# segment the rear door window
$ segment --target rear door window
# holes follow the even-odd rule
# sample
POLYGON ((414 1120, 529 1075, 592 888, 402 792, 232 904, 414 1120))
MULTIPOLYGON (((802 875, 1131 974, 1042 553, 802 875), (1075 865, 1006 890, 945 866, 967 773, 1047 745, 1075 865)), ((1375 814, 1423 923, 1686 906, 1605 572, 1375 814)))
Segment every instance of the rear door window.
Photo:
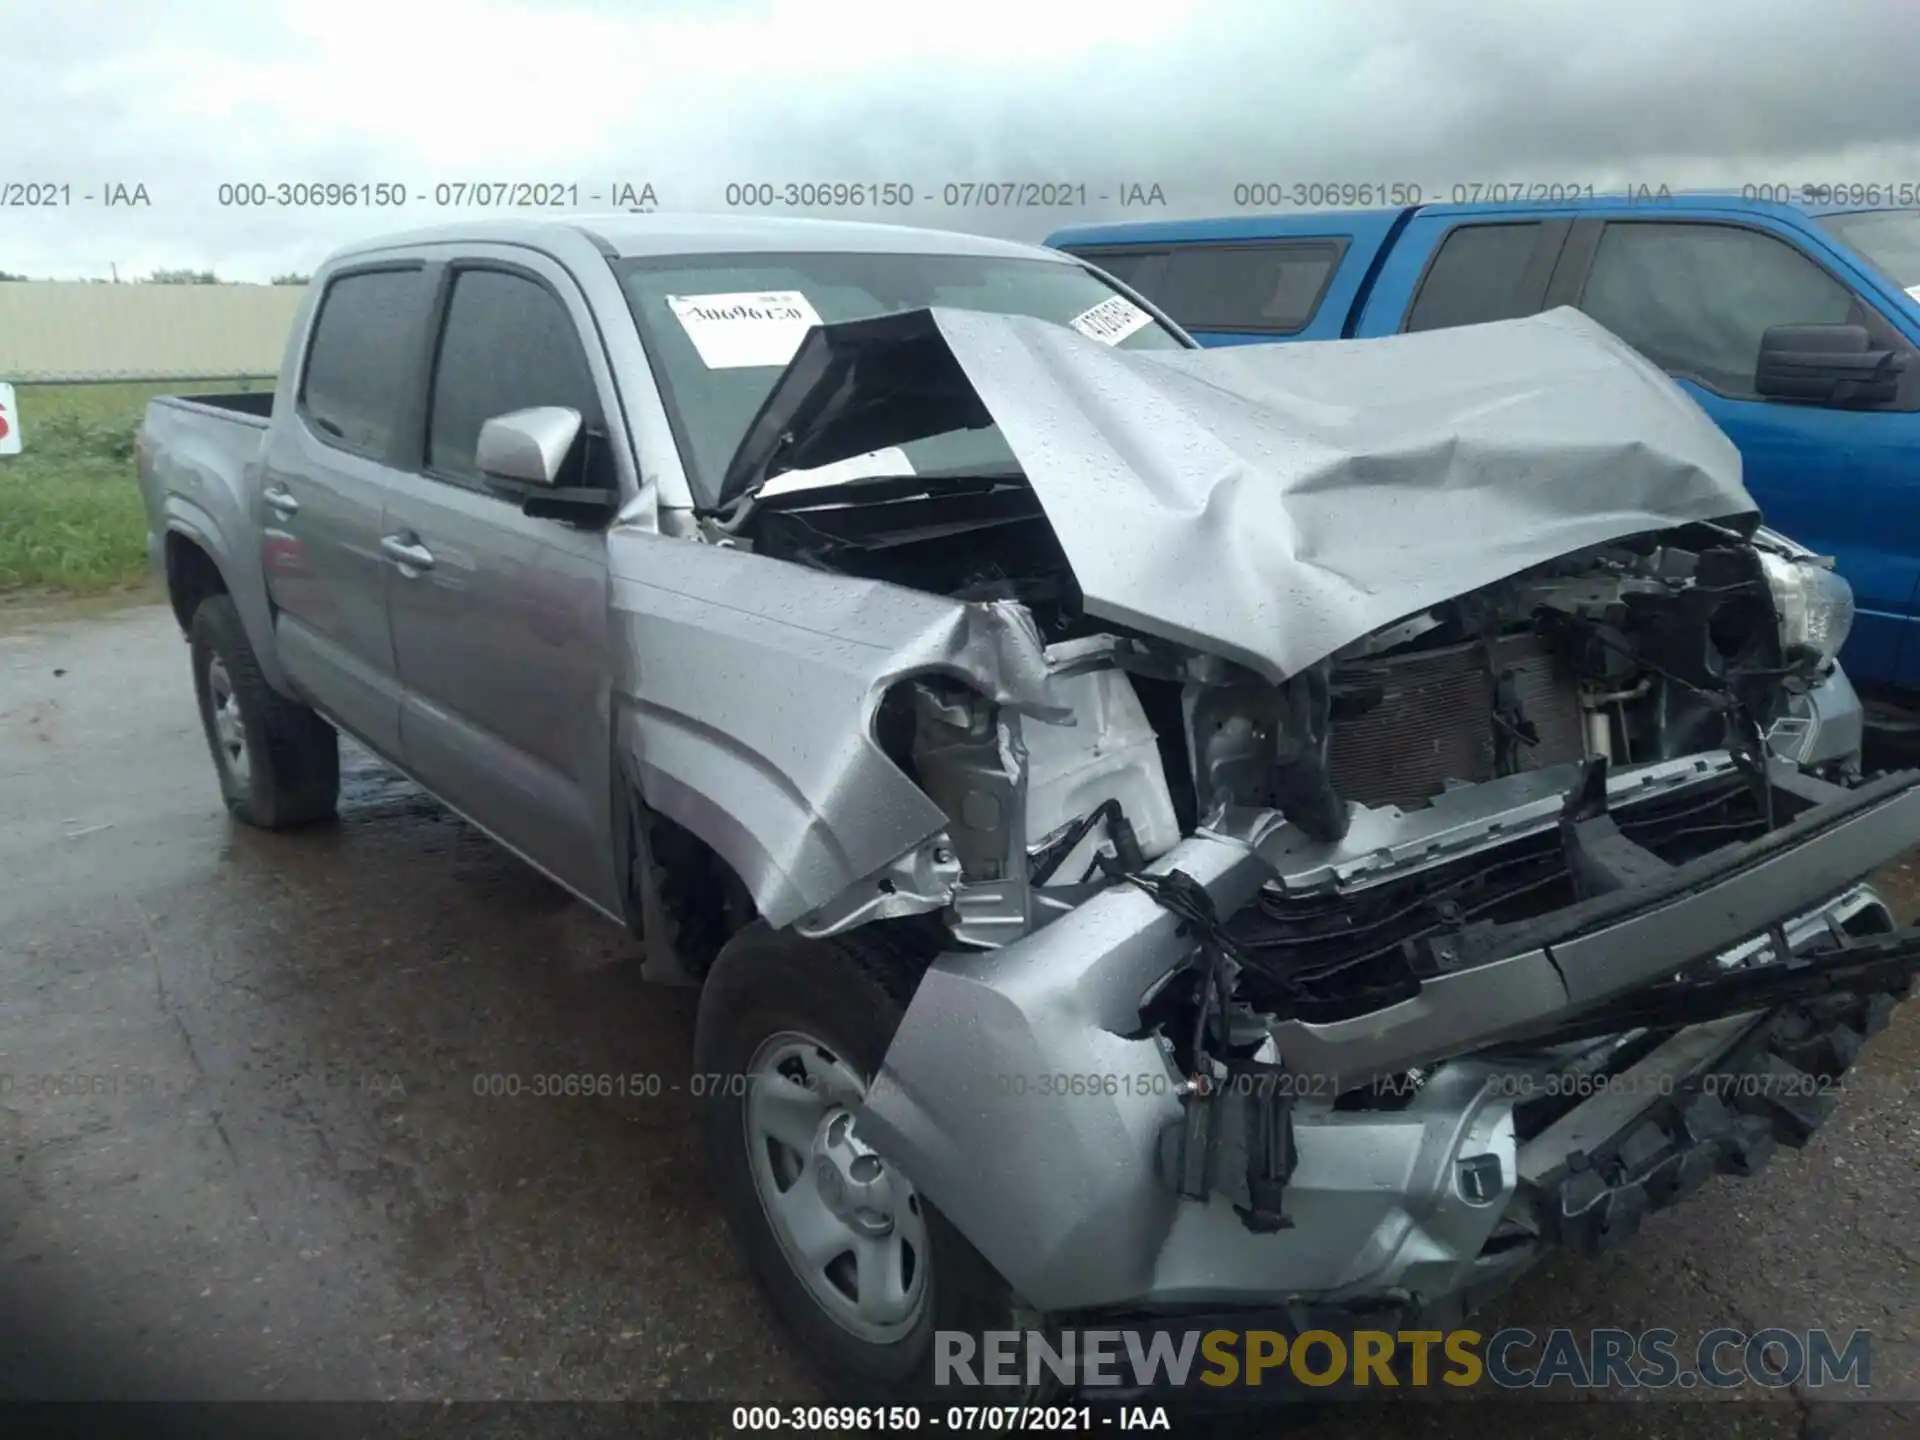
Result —
POLYGON ((1528 222, 1461 225, 1449 232, 1434 255, 1406 317, 1403 330, 1413 332, 1516 318, 1531 313, 1535 307, 1528 285, 1529 269, 1543 230, 1542 222, 1528 222))
POLYGON ((332 280, 326 289, 311 336, 298 399, 301 412, 327 442, 382 458, 389 455, 402 426, 405 407, 413 388, 423 332, 431 302, 431 287, 423 268, 352 272, 332 280))

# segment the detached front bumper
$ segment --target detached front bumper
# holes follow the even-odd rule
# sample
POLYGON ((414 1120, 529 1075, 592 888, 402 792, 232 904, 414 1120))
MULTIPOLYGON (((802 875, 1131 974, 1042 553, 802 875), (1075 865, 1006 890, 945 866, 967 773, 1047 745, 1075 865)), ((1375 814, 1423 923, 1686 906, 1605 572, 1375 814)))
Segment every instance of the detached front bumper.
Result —
MULTIPOLYGON (((1739 1168, 1742 1142, 1702 1128, 1693 1157, 1660 1171, 1616 1165, 1640 1196, 1616 1201, 1555 1173, 1538 1142, 1516 1139, 1516 1097, 1481 1060, 1444 1064, 1402 1109, 1334 1110, 1333 1097, 1368 1081, 1567 1027, 1697 964, 1758 946, 1798 953, 1817 944, 1863 901, 1856 881, 1920 838, 1920 772, 1897 775, 1848 792, 1779 767, 1772 780, 1786 823, 1762 838, 1652 873, 1535 920, 1478 933, 1408 1001, 1328 1026, 1285 1020, 1272 1029, 1291 1087, 1297 1165, 1286 1189, 1287 1230, 1250 1233, 1223 1192, 1203 1202, 1179 1199, 1160 1159, 1167 1130, 1181 1123, 1180 1079, 1160 1038, 1141 1034, 1141 1002, 1194 952, 1173 915, 1135 887, 1115 886, 1023 941, 986 954, 945 955, 928 971, 908 1009, 859 1122, 864 1137, 900 1165, 1029 1303, 1044 1311, 1163 1309, 1411 1293, 1432 1297, 1496 1286, 1527 1258, 1525 1245, 1485 1253, 1523 1186, 1567 1219, 1541 1238, 1587 1245, 1586 1234, 1619 1233, 1640 1202, 1675 1197, 1713 1168, 1739 1168)), ((1184 872, 1205 887, 1222 917, 1244 907, 1270 878, 1314 863, 1357 870, 1398 853, 1403 866, 1459 843, 1434 829, 1453 822, 1442 812, 1380 819, 1373 814, 1366 855, 1309 857, 1273 818, 1241 817, 1195 834, 1149 868, 1184 872)), ((1763 1013, 1689 1026, 1692 1047, 1667 1057, 1705 1074, 1762 1025, 1799 1011, 1767 1002, 1763 1013)), ((1556 823, 1557 804, 1534 799, 1480 819, 1480 843, 1556 823)), ((1563 1118, 1591 1141, 1615 1108, 1607 1091, 1563 1118)), ((1896 964, 1920 970, 1920 933, 1878 942, 1896 964)), ((1624 771, 1609 786, 1622 813, 1650 778, 1624 771)), ((1653 1166, 1646 1139, 1632 1152, 1653 1166)))

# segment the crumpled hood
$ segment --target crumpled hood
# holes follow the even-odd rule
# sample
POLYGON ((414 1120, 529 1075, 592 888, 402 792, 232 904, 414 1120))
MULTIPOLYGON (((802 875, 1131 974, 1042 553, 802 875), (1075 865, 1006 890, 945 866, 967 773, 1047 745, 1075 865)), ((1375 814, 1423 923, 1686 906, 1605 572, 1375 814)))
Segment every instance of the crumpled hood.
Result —
POLYGON ((813 329, 743 439, 722 491, 731 496, 767 471, 816 466, 963 426, 997 424, 1057 532, 1091 615, 1226 657, 1279 681, 1391 622, 1565 553, 1640 532, 1752 514, 1736 448, 1680 388, 1600 325, 1568 308, 1529 318, 1382 339, 1157 351, 1121 351, 1044 320, 938 308, 813 329))

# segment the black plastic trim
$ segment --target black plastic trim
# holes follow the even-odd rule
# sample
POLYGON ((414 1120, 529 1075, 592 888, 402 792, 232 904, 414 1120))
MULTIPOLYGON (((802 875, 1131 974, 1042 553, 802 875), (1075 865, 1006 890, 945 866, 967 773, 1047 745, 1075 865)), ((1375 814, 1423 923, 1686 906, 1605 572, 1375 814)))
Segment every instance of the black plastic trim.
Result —
MULTIPOLYGON (((1827 803, 1808 808, 1784 825, 1755 840, 1729 845, 1671 869, 1649 883, 1585 900, 1538 917, 1476 931, 1462 937, 1449 968, 1458 969, 1511 957, 1545 946, 1556 946, 1555 958, 1563 964, 1583 940, 1608 938, 1612 928, 1634 920, 1661 918, 1662 909, 1713 889, 1724 936, 1718 946, 1731 944, 1781 918, 1809 909, 1893 856, 1920 834, 1920 770, 1891 773, 1827 803), (1755 876, 1782 859, 1803 860, 1802 847, 1834 831, 1846 829, 1845 858, 1817 847, 1822 874, 1815 882, 1766 887, 1744 915, 1727 914, 1721 886, 1755 876)), ((1714 952, 1713 947, 1685 949, 1686 958, 1714 952)), ((1794 809, 1805 803, 1803 796, 1784 790, 1794 809)))

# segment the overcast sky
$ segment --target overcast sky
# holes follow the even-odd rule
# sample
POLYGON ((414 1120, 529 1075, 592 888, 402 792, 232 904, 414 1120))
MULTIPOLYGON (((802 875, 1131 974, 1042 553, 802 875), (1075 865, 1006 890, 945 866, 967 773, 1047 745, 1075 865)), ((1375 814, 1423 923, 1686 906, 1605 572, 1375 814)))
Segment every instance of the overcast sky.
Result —
POLYGON ((537 180, 579 185, 580 209, 606 208, 612 183, 651 184, 662 209, 724 211, 729 182, 905 182, 920 202, 878 218, 1036 239, 1065 223, 1119 217, 1123 185, 1161 186, 1169 215, 1230 213, 1241 182, 1389 182, 1443 191, 1456 183, 1508 181, 1687 186, 1851 181, 1920 184, 1920 7, 1907 0, 1168 0, 968 0, 964 5, 860 0, 529 0, 435 5, 396 0, 193 0, 176 6, 84 0, 0 0, 0 185, 70 186, 66 207, 0 209, 0 270, 67 278, 186 266, 242 280, 311 269, 333 245, 363 234, 455 219, 434 203, 435 186, 469 180, 537 180), (222 182, 397 183, 410 193, 401 209, 223 209, 222 182), (1090 203, 1062 210, 945 207, 945 185, 999 179, 1085 184, 1090 203), (110 185, 145 186, 149 206, 105 209, 100 198, 110 185))

